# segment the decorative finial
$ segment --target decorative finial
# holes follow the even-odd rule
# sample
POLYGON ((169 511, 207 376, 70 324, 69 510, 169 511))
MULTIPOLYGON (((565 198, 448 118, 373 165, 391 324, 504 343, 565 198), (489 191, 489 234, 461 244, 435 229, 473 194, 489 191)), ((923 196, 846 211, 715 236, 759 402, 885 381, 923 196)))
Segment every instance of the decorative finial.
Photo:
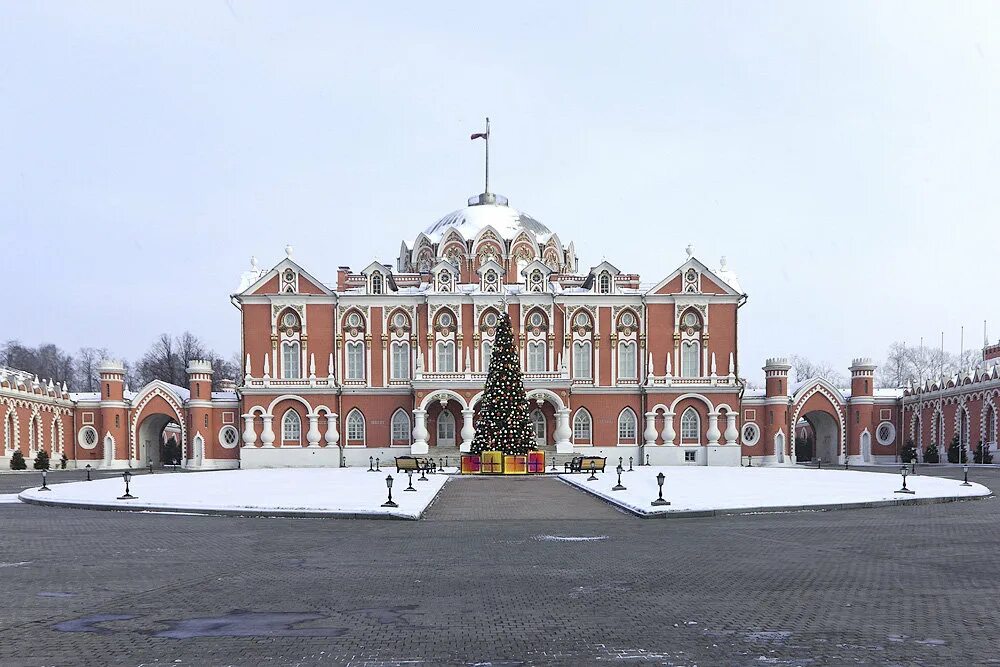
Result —
POLYGON ((727 267, 727 258, 724 254, 720 259, 720 268, 724 271, 727 267))
POLYGON ((290 259, 292 258, 293 250, 293 246, 289 244, 290 245, 286 245, 285 249, 286 257, 290 259))
POLYGON ((685 249, 688 257, 690 258, 693 257, 694 248, 693 244, 689 243, 685 249))
POLYGON ((256 256, 251 256, 250 260, 250 264, 251 270, 255 271, 259 269, 258 262, 256 256))

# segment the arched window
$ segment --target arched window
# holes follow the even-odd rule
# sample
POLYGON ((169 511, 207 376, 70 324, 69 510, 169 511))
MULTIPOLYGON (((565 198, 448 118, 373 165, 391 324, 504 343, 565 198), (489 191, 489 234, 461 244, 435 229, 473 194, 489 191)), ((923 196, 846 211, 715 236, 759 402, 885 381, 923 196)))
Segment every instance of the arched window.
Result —
POLYGON ((682 343, 681 352, 682 350, 681 361, 681 377, 700 377, 700 346, 698 342, 694 341, 682 343))
POLYGON ((442 341, 437 344, 436 370, 439 372, 455 372, 456 359, 455 358, 455 343, 450 341, 442 341))
POLYGON ((282 377, 286 379, 295 379, 301 377, 301 359, 299 342, 282 342, 282 377))
POLYGON ((392 379, 397 380, 405 380, 409 378, 409 344, 405 342, 394 342, 392 345, 392 379))
POLYGON ((16 444, 14 440, 14 431, 12 418, 13 408, 8 406, 4 419, 3 436, 4 434, 4 446, 6 450, 12 450, 15 448, 16 444))
POLYGON ((63 435, 61 425, 58 416, 54 416, 51 425, 51 440, 50 438, 52 453, 54 454, 58 451, 64 451, 63 435))
POLYGON ((585 409, 581 408, 576 412, 573 422, 573 432, 574 442, 578 444, 588 444, 592 439, 592 421, 590 413, 585 409))
POLYGON ((612 290, 612 282, 610 273, 605 271, 605 272, 600 273, 598 281, 598 292, 601 294, 611 294, 612 290))
POLYGON ((482 368, 484 372, 488 372, 491 360, 493 343, 489 340, 484 340, 481 345, 482 355, 482 368))
POLYGON ((282 419, 282 444, 301 444, 301 419, 298 414, 294 409, 288 409, 285 413, 282 419))
POLYGON ((543 341, 533 341, 528 343, 527 368, 527 372, 544 372, 546 369, 547 344, 543 341))
POLYGON ((574 378, 581 379, 588 379, 592 378, 592 368, 591 343, 576 341, 573 346, 573 372, 574 378))
POLYGON ((43 447, 43 443, 41 423, 38 415, 33 415, 29 422, 29 452, 33 454, 43 447))
POLYGON ((347 361, 347 380, 365 380, 365 351, 364 342, 360 341, 355 341, 346 343, 347 361))
POLYGON ((393 415, 391 421, 391 438, 394 444, 398 444, 402 443, 409 444, 411 432, 409 415, 404 409, 398 409, 393 415))
POLYGON ((692 407, 688 407, 681 416, 681 443, 694 443, 696 444, 700 442, 700 417, 697 411, 692 407))
POLYGON ((618 373, 619 378, 624 379, 636 379, 636 343, 632 341, 624 341, 619 344, 618 373))
POLYGON ((993 405, 988 405, 986 413, 985 430, 984 444, 988 445, 996 444, 996 414, 993 405))
POLYGON ((382 274, 378 272, 374 272, 371 277, 371 293, 376 295, 380 295, 384 293, 383 280, 384 280, 382 274))
POLYGON ((634 444, 636 440, 637 430, 636 414, 629 408, 627 408, 620 413, 618 420, 618 440, 619 444, 634 444))
POLYGON ((359 444, 364 444, 365 438, 365 420, 363 415, 359 410, 355 408, 349 414, 346 421, 346 436, 348 443, 359 444))
POLYGON ((536 446, 543 447, 546 442, 546 420, 544 415, 540 409, 535 409, 530 414, 536 446))
POLYGON ((969 417, 968 412, 965 408, 961 407, 959 409, 959 440, 960 448, 964 451, 968 449, 970 432, 969 425, 969 417))

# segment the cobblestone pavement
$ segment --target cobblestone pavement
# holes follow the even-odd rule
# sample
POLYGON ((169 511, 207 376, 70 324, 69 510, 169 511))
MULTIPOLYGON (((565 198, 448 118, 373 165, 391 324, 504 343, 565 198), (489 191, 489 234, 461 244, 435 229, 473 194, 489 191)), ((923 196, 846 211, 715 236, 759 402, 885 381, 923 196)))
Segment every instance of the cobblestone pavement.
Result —
POLYGON ((625 515, 554 480, 461 480, 451 482, 422 522, 234 518, 101 512, 0 504, 0 665, 295 664, 410 665, 414 664, 917 665, 998 664, 1000 501, 995 499, 909 507, 648 521, 625 515), (457 520, 465 507, 471 520, 457 520))

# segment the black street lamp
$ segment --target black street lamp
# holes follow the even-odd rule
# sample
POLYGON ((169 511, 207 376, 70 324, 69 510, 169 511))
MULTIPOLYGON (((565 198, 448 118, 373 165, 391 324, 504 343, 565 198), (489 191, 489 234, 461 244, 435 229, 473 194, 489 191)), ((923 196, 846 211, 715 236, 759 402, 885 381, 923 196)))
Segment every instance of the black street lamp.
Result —
POLYGON ((911 474, 915 474, 916 460, 917 459, 911 459, 911 474))
POLYGON ((91 476, 91 465, 87 464, 85 468, 87 474, 86 481, 92 481, 91 476))
MULTIPOLYGON (((961 486, 972 486, 968 481, 968 474, 969 468, 968 464, 963 466, 964 480, 961 486)), ((43 479, 44 481, 44 474, 43 479)))
POLYGON ((626 490, 627 487, 623 486, 621 482, 621 477, 623 470, 623 468, 620 464, 617 468, 618 481, 616 485, 612 487, 612 491, 626 490))
POLYGON ((150 459, 147 462, 148 466, 149 474, 153 475, 153 465, 150 459))
POLYGON ((445 467, 440 458, 439 457, 438 466, 438 471, 436 472, 444 473, 444 469, 445 467))
POLYGON ((421 466, 420 471, 420 476, 417 481, 429 481, 425 474, 427 467, 426 463, 425 465, 421 466))
POLYGON ((390 474, 386 478, 386 483, 388 491, 388 501, 380 506, 384 507, 397 508, 398 504, 393 501, 392 498, 391 491, 393 483, 393 478, 390 474))
POLYGON ((124 495, 118 497, 119 500, 127 500, 136 499, 137 497, 130 494, 129 485, 132 476, 130 472, 128 471, 123 473, 123 479, 125 483, 125 491, 124 495))
POLYGON ((586 481, 595 481, 598 479, 595 473, 595 462, 592 460, 590 463, 590 477, 586 481))
POLYGON ((818 470, 821 469, 822 459, 817 459, 817 468, 818 470))
POLYGON ((370 455, 369 459, 370 463, 369 467, 368 472, 377 472, 374 468, 374 457, 370 455))
POLYGON ((407 472, 409 480, 408 487, 403 491, 410 491, 414 492, 417 490, 413 487, 412 482, 412 474, 413 474, 412 470, 408 470, 407 472))
POLYGON ((557 471, 555 456, 553 456, 551 462, 551 466, 550 471, 555 472, 557 471))
POLYGON ((623 468, 623 457, 620 457, 618 466, 619 468, 623 468))
POLYGON ((647 454, 646 457, 646 461, 645 465, 648 466, 650 466, 649 454, 647 454))
POLYGON ((380 472, 380 459, 376 457, 375 462, 375 470, 376 472, 380 472))
POLYGON ((47 486, 47 470, 43 469, 42 472, 42 486, 37 491, 45 491, 47 492, 52 490, 47 486))
POLYGON ((663 498, 663 487, 665 479, 665 475, 661 472, 656 476, 656 478, 659 488, 659 493, 657 499, 651 502, 651 506, 664 506, 672 504, 663 498))
POLYGON ((629 465, 628 472, 632 472, 633 470, 633 458, 631 455, 629 458, 629 465))
POLYGON ((752 467, 752 455, 748 455, 748 463, 747 467, 752 467))
POLYGON ((900 470, 902 477, 902 488, 895 491, 895 493, 914 494, 915 491, 908 489, 906 485, 906 479, 908 472, 907 466, 903 465, 900 470))
POLYGON ((849 469, 849 458, 845 456, 844 469, 847 470, 849 469))

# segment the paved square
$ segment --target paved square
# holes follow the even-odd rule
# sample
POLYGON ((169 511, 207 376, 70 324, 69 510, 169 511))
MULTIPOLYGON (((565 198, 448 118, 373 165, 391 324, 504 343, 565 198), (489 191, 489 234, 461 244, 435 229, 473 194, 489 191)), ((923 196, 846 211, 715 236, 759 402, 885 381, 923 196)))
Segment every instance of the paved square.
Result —
MULTIPOLYGON (((998 506, 996 499, 910 507, 659 521, 635 519, 554 479, 464 479, 449 484, 422 522, 239 518, 134 514, 0 504, 0 563, 4 592, 0 616, 0 664, 357 664, 652 664, 687 665, 998 664, 996 645, 998 506), (66 565, 55 553, 77 553, 84 565, 66 565)), ((1000 473, 973 471, 972 480, 995 486, 1000 473)), ((0 475, 5 490, 17 476, 0 475)))

